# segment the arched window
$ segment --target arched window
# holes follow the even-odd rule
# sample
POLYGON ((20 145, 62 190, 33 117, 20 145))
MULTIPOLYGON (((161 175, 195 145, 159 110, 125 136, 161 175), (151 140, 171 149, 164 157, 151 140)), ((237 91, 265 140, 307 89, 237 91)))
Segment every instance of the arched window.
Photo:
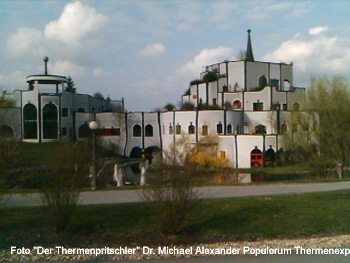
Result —
POLYGON ((232 134, 233 133, 232 129, 232 125, 230 123, 227 127, 227 132, 228 134, 232 134))
POLYGON ((275 165, 275 152, 272 148, 272 146, 270 146, 270 148, 266 151, 264 156, 265 160, 265 166, 270 167, 275 165))
POLYGON ((137 124, 138 125, 134 125, 133 128, 133 137, 141 137, 141 126, 137 124))
POLYGON ((173 134, 173 126, 171 125, 169 125, 169 134, 173 134))
POLYGON ((266 134, 266 126, 263 125, 259 125, 255 127, 255 134, 266 134))
POLYGON ((202 134, 203 136, 207 136, 209 132, 208 126, 207 125, 203 125, 202 128, 202 134))
POLYGON ((233 103, 233 109, 241 109, 242 108, 242 104, 240 100, 235 100, 233 103))
POLYGON ((293 110, 295 111, 299 111, 300 109, 300 104, 298 103, 294 103, 293 106, 293 110))
POLYGON ((177 135, 181 134, 181 126, 182 125, 178 124, 176 126, 176 134, 179 134, 177 135))
POLYGON ((89 125, 85 122, 84 124, 79 127, 78 134, 79 138, 85 138, 89 136, 90 136, 91 132, 89 128, 89 125))
POLYGON ((259 79, 259 89, 264 89, 267 85, 267 80, 265 76, 261 76, 259 79))
POLYGON ((12 128, 10 126, 6 125, 2 125, 1 127, 0 125, 0 138, 13 138, 14 136, 14 132, 12 128))
POLYGON ((217 124, 217 132, 218 134, 222 134, 223 132, 223 127, 222 123, 218 123, 220 124, 217 124))
POLYGON ((52 103, 47 103, 43 108, 43 138, 46 139, 57 139, 58 137, 58 118, 57 107, 52 103))
POLYGON ((194 125, 191 124, 193 123, 191 123, 188 128, 188 134, 195 134, 195 129, 194 125))
POLYGON ((288 128, 287 124, 285 123, 284 122, 281 126, 281 132, 283 133, 287 132, 288 128))
POLYGON ((153 137, 153 126, 149 124, 145 126, 145 137, 153 137))
POLYGON ((24 130, 24 139, 36 139, 37 137, 37 111, 36 107, 32 104, 26 104, 23 109, 24 130))

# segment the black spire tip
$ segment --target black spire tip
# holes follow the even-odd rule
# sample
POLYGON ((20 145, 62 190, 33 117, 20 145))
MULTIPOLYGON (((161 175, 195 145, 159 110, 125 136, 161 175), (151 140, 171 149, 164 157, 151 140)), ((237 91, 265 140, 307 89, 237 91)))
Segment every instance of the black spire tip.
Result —
POLYGON ((248 34, 248 38, 247 45, 246 56, 245 60, 248 61, 254 61, 253 51, 252 50, 251 39, 250 34, 251 30, 249 29, 247 30, 248 34))

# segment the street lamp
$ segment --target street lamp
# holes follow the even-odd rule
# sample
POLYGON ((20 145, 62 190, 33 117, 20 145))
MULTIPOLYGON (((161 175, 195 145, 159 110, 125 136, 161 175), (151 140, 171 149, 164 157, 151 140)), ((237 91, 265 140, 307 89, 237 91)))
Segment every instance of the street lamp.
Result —
POLYGON ((96 178, 96 151, 95 134, 96 132, 99 127, 99 125, 96 121, 92 121, 89 123, 89 127, 92 132, 92 136, 93 152, 93 157, 92 172, 92 176, 93 176, 91 184, 93 190, 95 190, 97 185, 96 178))

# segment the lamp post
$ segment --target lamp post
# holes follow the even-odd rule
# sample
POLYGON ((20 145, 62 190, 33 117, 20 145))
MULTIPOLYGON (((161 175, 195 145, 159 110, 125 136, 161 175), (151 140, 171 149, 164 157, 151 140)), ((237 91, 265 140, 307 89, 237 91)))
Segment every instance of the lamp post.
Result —
POLYGON ((91 185, 93 190, 95 190, 97 185, 96 176, 96 151, 95 134, 96 132, 99 127, 99 125, 96 121, 92 121, 89 123, 89 127, 92 132, 92 138, 93 152, 93 156, 92 173, 92 180, 91 185))

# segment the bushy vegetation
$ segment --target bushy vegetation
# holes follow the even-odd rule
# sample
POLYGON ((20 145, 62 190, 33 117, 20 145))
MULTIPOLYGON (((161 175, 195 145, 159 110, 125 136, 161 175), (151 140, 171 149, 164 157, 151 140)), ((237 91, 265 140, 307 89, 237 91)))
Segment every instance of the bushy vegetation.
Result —
POLYGON ((72 143, 68 143, 64 144, 60 144, 50 156, 44 169, 37 175, 41 181, 40 193, 41 193, 43 205, 45 206, 45 212, 55 231, 60 232, 64 231, 71 223, 73 216, 76 211, 79 196, 81 187, 87 184, 89 171, 88 161, 90 160, 88 153, 91 152, 86 149, 86 144, 72 143))
POLYGON ((288 149, 290 152, 289 157, 295 157, 292 161, 299 162, 308 162, 309 166, 316 173, 326 177, 330 177, 337 170, 341 177, 343 168, 350 165, 350 159, 349 155, 350 147, 350 117, 350 87, 343 77, 338 76, 330 80, 325 77, 317 78, 312 78, 310 87, 307 91, 306 106, 306 112, 293 111, 292 120, 290 124, 291 132, 285 136, 287 140, 288 149))

